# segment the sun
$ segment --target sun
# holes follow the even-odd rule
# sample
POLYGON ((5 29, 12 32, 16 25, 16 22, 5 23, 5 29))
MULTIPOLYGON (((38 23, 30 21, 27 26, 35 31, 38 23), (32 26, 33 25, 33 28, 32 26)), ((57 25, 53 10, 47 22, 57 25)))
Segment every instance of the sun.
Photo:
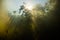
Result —
POLYGON ((25 5, 25 8, 29 10, 32 10, 33 9, 33 5, 32 5, 28 3, 28 4, 25 5))
POLYGON ((32 6, 26 6, 26 9, 31 10, 32 10, 32 6))

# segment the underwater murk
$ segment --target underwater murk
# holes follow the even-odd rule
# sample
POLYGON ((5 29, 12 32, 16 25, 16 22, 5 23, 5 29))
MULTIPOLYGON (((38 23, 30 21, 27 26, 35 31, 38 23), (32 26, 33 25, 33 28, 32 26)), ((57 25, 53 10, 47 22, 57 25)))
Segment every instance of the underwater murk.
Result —
POLYGON ((55 39, 56 40, 60 39, 59 37, 59 33, 60 27, 59 29, 60 24, 59 26, 60 21, 59 23, 60 19, 59 21, 60 17, 60 0, 0 0, 0 40, 50 40, 55 39))

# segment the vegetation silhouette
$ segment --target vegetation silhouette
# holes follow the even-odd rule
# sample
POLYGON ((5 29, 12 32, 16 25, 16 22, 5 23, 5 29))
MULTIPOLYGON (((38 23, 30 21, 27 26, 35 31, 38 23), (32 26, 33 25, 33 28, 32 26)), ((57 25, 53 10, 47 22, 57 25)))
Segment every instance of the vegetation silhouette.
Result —
MULTIPOLYGON (((10 17, 9 23, 8 23, 8 31, 7 31, 7 37, 6 38, 0 37, 2 40, 5 40, 6 39, 6 40, 45 40, 46 39, 46 40, 52 40, 52 38, 58 40, 58 36, 59 36, 59 26, 58 25, 59 25, 59 22, 60 20, 59 20, 59 17, 60 17, 59 13, 60 14, 60 11, 59 11, 60 10, 60 6, 59 6, 60 4, 59 4, 59 0, 50 0, 48 3, 46 3, 46 5, 43 7, 39 4, 33 7, 37 7, 33 9, 32 11, 29 10, 28 9, 25 9, 24 5, 20 6, 20 8, 18 14, 21 14, 21 15, 17 15, 17 16, 16 15, 11 15, 11 13, 9 13, 9 17, 10 17), (33 11, 33 13, 31 13, 33 11), (36 13, 36 15, 34 15, 36 13), (36 15, 38 15, 36 16, 36 15), (22 14, 21 13, 22 13, 22 14), (32 18, 33 17, 33 18, 32 18), (34 20, 33 20, 34 19, 34 20), (53 38, 54 37, 54 38, 53 38)), ((17 13, 17 11, 13 11, 14 14, 16 14, 17 13)))

